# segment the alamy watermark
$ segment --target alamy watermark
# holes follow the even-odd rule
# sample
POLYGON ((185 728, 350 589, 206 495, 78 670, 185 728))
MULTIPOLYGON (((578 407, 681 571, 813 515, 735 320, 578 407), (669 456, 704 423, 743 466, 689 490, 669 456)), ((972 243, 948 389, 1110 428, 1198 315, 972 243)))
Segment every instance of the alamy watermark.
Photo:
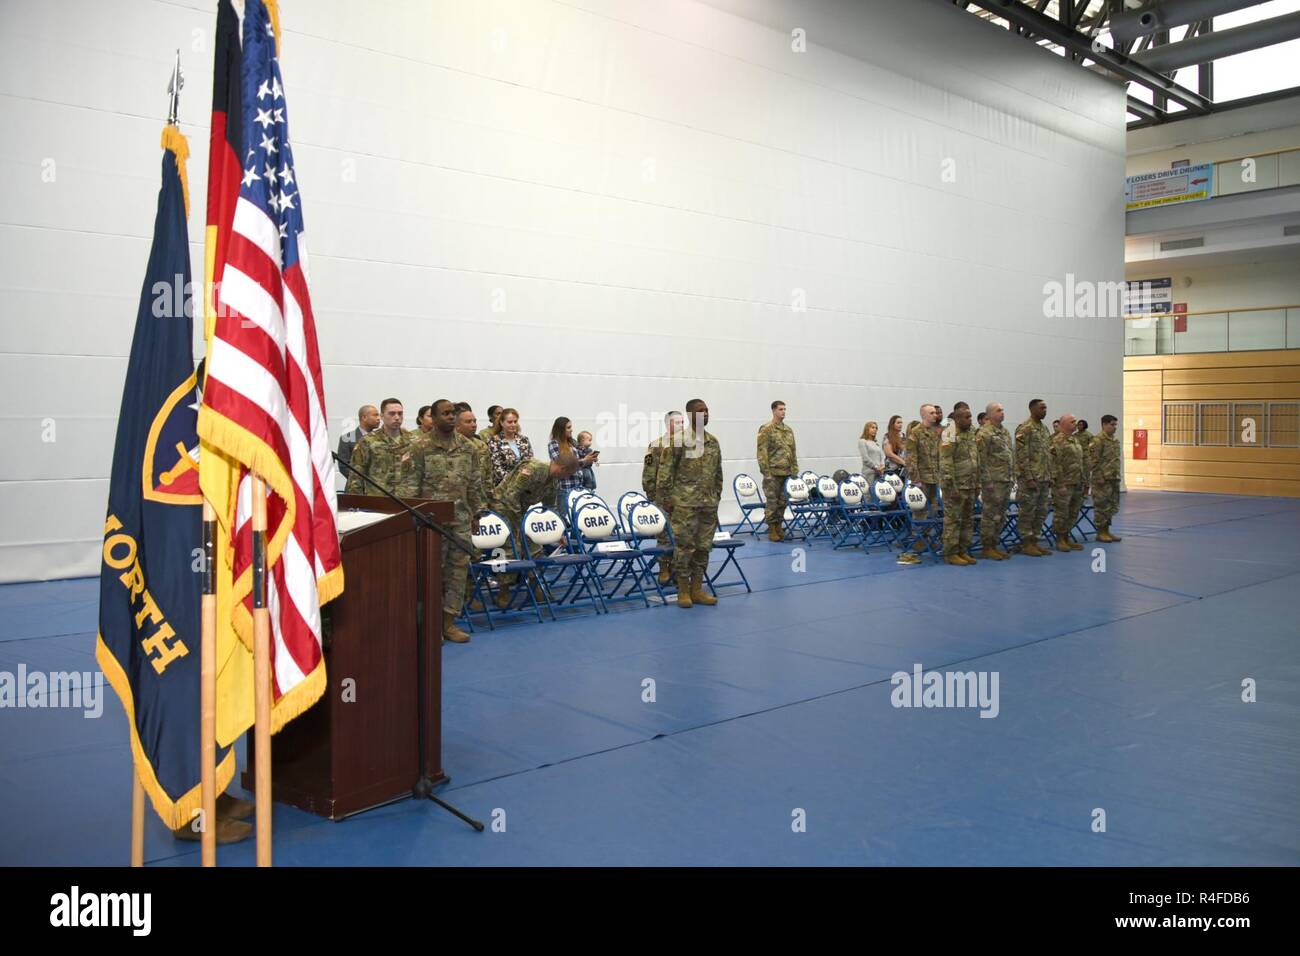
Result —
POLYGON ((0 708, 73 708, 82 710, 84 719, 100 718, 103 712, 103 672, 54 672, 28 671, 26 665, 20 663, 16 672, 0 671, 0 708))
POLYGON ((1047 318, 1113 318, 1122 317, 1126 314, 1127 284, 1121 281, 1115 282, 1080 280, 1072 273, 1067 273, 1063 283, 1055 280, 1046 282, 1043 286, 1043 315, 1047 318))
POLYGON ((1000 712, 999 693, 999 671, 955 672, 924 671, 921 664, 916 663, 911 673, 899 671, 892 675, 891 703, 896 708, 978 708, 980 718, 996 718, 1000 712))

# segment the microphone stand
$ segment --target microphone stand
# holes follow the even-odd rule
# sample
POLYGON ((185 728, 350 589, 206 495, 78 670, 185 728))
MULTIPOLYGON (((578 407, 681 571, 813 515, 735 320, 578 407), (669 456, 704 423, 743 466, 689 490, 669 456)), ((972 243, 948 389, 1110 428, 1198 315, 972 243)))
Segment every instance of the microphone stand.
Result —
MULTIPOLYGON (((422 525, 439 533, 454 546, 470 555, 472 560, 477 560, 477 551, 458 534, 426 514, 413 508, 390 490, 374 480, 362 470, 341 459, 337 454, 332 452, 333 459, 351 474, 355 475, 393 501, 411 515, 417 526, 422 525)), ((429 775, 426 760, 425 727, 422 719, 417 722, 420 761, 420 777, 412 789, 412 796, 417 799, 428 799, 468 824, 478 832, 483 832, 484 824, 480 821, 470 817, 433 793, 434 784, 429 775)), ((425 643, 423 639, 424 619, 423 606, 421 601, 417 606, 417 645, 420 699, 427 702, 429 697, 425 656, 425 643)))

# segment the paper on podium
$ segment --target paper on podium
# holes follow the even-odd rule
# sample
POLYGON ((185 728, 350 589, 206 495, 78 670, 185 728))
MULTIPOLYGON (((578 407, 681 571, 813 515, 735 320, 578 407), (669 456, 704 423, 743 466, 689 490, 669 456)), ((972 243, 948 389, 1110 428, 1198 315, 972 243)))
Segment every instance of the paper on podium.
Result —
POLYGON ((391 516, 387 513, 367 511, 339 511, 337 518, 337 527, 340 534, 344 534, 365 527, 391 516))

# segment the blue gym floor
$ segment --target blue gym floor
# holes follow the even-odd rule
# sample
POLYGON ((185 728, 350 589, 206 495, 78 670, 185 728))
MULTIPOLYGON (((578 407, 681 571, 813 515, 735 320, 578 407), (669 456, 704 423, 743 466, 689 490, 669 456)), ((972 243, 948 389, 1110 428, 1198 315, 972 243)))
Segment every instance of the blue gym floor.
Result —
MULTIPOLYGON (((554 623, 512 625, 444 649, 445 798, 488 823, 504 814, 505 831, 476 833, 433 804, 406 801, 335 824, 280 805, 274 810, 277 865, 822 865, 826 864, 1239 865, 1300 864, 1300 500, 1134 492, 1125 495, 1103 573, 1093 572, 1093 550, 965 567, 899 566, 887 552, 835 551, 824 541, 804 549, 805 570, 794 571, 796 543, 753 541, 740 552, 755 593, 728 588, 714 608, 641 607, 554 623), (997 671, 1000 714, 983 720, 975 709, 905 709, 892 707, 890 675, 919 663, 927 670, 997 671), (656 681, 656 702, 642 702, 642 680, 656 681), (1256 682, 1257 702, 1241 701, 1245 678, 1256 682), (1094 809, 1105 810, 1105 832, 1093 832, 1094 809), (791 827, 797 808, 806 818, 805 833, 791 827)), ((128 860, 130 777, 125 718, 107 686, 103 718, 91 721, 69 710, 0 710, 0 864, 117 865, 128 860)), ((95 580, 0 586, 0 670, 94 670, 95 580)), ((150 811, 145 856, 153 864, 195 865, 198 844, 175 842, 150 811)), ((252 841, 218 849, 222 865, 252 863, 252 841)))

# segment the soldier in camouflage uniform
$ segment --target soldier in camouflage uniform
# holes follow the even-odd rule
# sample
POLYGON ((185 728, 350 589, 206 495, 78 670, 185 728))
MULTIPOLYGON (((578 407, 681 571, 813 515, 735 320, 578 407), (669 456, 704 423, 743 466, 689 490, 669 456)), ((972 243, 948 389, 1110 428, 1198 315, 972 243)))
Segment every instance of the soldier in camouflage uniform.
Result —
MULTIPOLYGON (((938 513, 938 484, 941 479, 940 446, 940 434, 936 428, 939 418, 939 409, 936 405, 926 404, 920 407, 920 420, 908 431, 906 443, 906 458, 909 483, 918 485, 927 497, 926 514, 932 515, 938 513)), ((918 537, 898 559, 899 564, 919 564, 921 560, 917 551, 922 542, 918 537)))
POLYGON ((715 437, 705 431, 709 418, 709 409, 702 399, 692 399, 686 406, 688 423, 681 444, 675 443, 667 460, 666 474, 661 479, 661 487, 666 489, 672 509, 677 552, 674 563, 678 591, 677 604, 688 609, 695 604, 716 605, 716 598, 703 589, 711 552, 722 488, 722 463, 720 447, 715 437))
MULTIPOLYGON (((491 464, 486 441, 479 437, 477 429, 477 418, 471 407, 466 402, 457 404, 457 432, 471 442, 474 447, 476 462, 480 472, 484 501, 492 489, 491 474, 491 464)), ((472 573, 466 568, 466 595, 472 594, 472 573)), ((476 599, 471 599, 470 611, 481 611, 482 607, 476 599)))
POLYGON ((974 565, 977 560, 967 553, 973 539, 973 520, 975 499, 979 491, 979 456, 975 433, 971 428, 971 412, 967 406, 955 408, 952 417, 953 430, 942 438, 940 451, 941 475, 944 503, 943 546, 946 563, 953 565, 974 565))
POLYGON ((1119 506, 1122 447, 1115 435, 1117 428, 1117 418, 1112 415, 1103 415, 1101 433, 1093 438, 1089 451, 1089 456, 1095 516, 1098 532, 1096 540, 1102 542, 1118 542, 1123 539, 1110 533, 1110 524, 1119 506))
MULTIPOLYGON (((400 497, 415 497, 417 487, 414 481, 414 433, 402 430, 404 409, 401 402, 393 397, 381 402, 382 425, 364 437, 354 449, 350 465, 400 497)), ((349 471, 345 492, 351 494, 378 495, 382 494, 353 471, 349 471)))
MULTIPOLYGON (((666 432, 647 447, 641 479, 643 493, 671 520, 672 506, 666 481, 669 471, 669 461, 674 443, 679 443, 684 421, 681 411, 669 411, 665 417, 666 432)), ((659 558, 659 585, 667 585, 672 579, 672 554, 665 553, 659 558)), ((670 547, 666 523, 665 530, 657 539, 658 547, 670 547)))
MULTIPOLYGON (((483 503, 482 471, 474 445, 456 431, 456 413, 453 403, 443 398, 432 405, 434 428, 417 440, 414 471, 418 497, 438 501, 454 502, 454 514, 447 527, 468 544, 472 526, 483 503)), ((464 606, 470 556, 444 539, 442 545, 443 575, 443 637, 453 642, 465 643, 470 636, 456 625, 456 618, 464 606)))
MULTIPOLYGON (((579 469, 578 458, 571 452, 562 452, 556 460, 525 459, 519 462, 487 496, 489 508, 506 521, 518 539, 522 517, 532 505, 552 501, 560 479, 570 477, 579 469)), ((505 574, 499 577, 500 586, 496 602, 499 607, 508 607, 512 598, 512 591, 517 575, 505 574)), ((531 542, 520 541, 520 547, 527 549, 528 553, 537 553, 531 542)))
POLYGON ((1044 422, 1048 405, 1041 399, 1034 399, 1029 404, 1030 417, 1017 428, 1015 435, 1015 471, 1017 486, 1018 517, 1017 525, 1022 541, 1020 553, 1032 556, 1045 556, 1052 553, 1039 545, 1039 535, 1045 521, 1051 487, 1051 464, 1048 452, 1052 436, 1044 422))
POLYGON ((798 474, 795 436, 792 429, 784 423, 786 412, 785 403, 779 400, 772 403, 773 418, 759 429, 757 439, 757 458, 759 469, 763 477, 763 491, 765 499, 765 517, 769 530, 768 539, 775 542, 783 540, 782 525, 787 502, 784 483, 789 476, 798 474))
POLYGON ((1090 451, 1092 442, 1095 436, 1088 430, 1088 424, 1086 420, 1079 420, 1076 425, 1075 438, 1081 450, 1083 457, 1083 484, 1085 497, 1092 484, 1091 478, 1090 451))
POLYGON ((496 423, 496 419, 503 407, 496 404, 488 407, 487 413, 488 423, 477 435, 485 444, 493 437, 493 429, 496 423))
POLYGON ((1053 533, 1057 540, 1057 551, 1082 550, 1082 546, 1070 540, 1070 532, 1077 520, 1083 497, 1083 454, 1074 436, 1074 417, 1068 413, 1062 416, 1058 433, 1052 439, 1049 447, 1052 475, 1054 523, 1053 533))
POLYGON ((1005 560, 1012 555, 1000 549, 1000 536, 1004 525, 1013 472, 1013 457, 1011 436, 1003 424, 1005 413, 1001 403, 989 403, 984 414, 985 422, 976 433, 981 487, 981 532, 982 556, 994 560, 1005 560))
POLYGON ((474 448, 476 461, 480 472, 480 478, 485 496, 491 489, 491 464, 486 441, 480 438, 477 433, 477 420, 474 412, 467 406, 462 406, 457 415, 457 432, 471 442, 474 448))

